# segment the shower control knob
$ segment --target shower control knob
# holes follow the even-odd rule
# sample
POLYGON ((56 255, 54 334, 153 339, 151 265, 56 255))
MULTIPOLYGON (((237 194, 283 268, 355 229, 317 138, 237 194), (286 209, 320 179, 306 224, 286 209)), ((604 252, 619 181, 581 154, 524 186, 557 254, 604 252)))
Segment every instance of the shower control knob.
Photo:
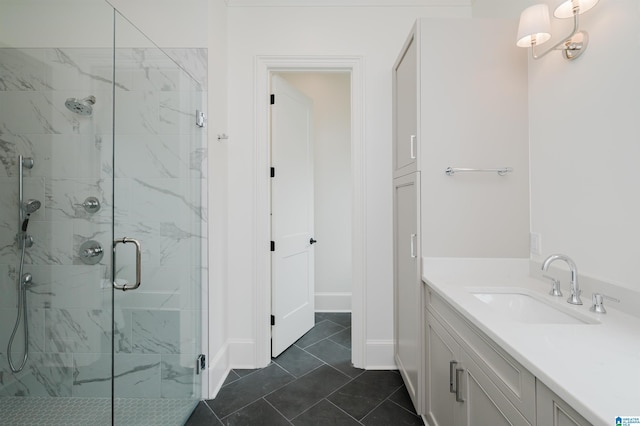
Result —
POLYGON ((101 207, 99 200, 95 197, 91 196, 86 198, 84 202, 80 204, 75 205, 82 206, 87 213, 91 213, 91 214, 95 213, 99 211, 101 207))
POLYGON ((89 265, 93 265, 99 263, 102 259, 104 255, 103 249, 98 242, 93 240, 89 240, 84 243, 80 246, 79 253, 80 260, 85 264, 89 265))

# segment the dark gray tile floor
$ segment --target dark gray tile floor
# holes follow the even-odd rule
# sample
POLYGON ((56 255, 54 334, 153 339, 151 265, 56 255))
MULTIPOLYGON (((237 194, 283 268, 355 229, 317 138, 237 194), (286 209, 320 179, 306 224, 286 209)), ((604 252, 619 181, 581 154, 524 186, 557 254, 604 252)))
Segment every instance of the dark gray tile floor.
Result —
POLYGON ((282 354, 272 360, 271 364, 263 369, 249 370, 232 370, 215 399, 201 402, 187 421, 187 426, 214 425, 253 425, 276 426, 280 425, 313 426, 337 425, 342 426, 360 425, 371 426, 423 425, 421 418, 415 414, 411 400, 397 371, 370 371, 354 368, 351 364, 351 315, 346 313, 317 313, 315 326, 282 354))

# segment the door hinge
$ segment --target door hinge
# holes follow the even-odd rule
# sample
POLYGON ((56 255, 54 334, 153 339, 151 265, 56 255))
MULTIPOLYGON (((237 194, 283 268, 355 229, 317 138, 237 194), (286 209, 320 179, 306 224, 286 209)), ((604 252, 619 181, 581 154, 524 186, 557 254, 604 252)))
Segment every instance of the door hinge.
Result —
POLYGON ((206 367, 206 355, 204 354, 199 354, 196 360, 196 374, 200 374, 200 371, 205 369, 206 367))
POLYGON ((270 243, 270 249, 273 253, 275 250, 275 243, 276 242, 272 241, 270 243))
POLYGON ((270 104, 273 105, 275 104, 275 94, 271 94, 270 97, 270 104))
POLYGON ((276 168, 272 167, 270 169, 270 177, 273 178, 275 177, 275 169, 276 168))
POLYGON ((271 315, 270 319, 272 327, 273 326, 275 325, 275 316, 273 315, 271 315))

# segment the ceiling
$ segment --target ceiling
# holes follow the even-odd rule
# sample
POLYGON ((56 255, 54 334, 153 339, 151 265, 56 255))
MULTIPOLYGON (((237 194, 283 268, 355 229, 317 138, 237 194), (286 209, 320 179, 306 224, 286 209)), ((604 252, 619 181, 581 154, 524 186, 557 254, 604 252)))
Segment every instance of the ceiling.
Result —
POLYGON ((428 7, 445 6, 449 7, 456 6, 471 6, 474 0, 225 0, 228 6, 233 7, 351 7, 355 6, 368 7, 428 7))

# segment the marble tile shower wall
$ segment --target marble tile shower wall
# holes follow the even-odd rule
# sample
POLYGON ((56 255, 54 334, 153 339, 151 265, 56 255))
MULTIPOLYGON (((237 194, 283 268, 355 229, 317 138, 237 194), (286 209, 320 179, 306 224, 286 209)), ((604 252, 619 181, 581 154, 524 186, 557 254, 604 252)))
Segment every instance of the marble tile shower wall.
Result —
MULTIPOLYGON (((188 73, 155 49, 115 49, 115 153, 113 117, 113 49, 22 49, 0 48, 0 396, 54 396, 109 397, 111 388, 112 293, 110 279, 112 225, 117 237, 134 237, 142 241, 142 285, 138 291, 115 292, 114 324, 116 391, 118 397, 173 398, 200 397, 194 369, 201 334, 201 284, 206 273, 206 137, 203 129, 195 126, 194 113, 203 106, 206 81, 195 82, 190 76, 205 75, 207 49, 174 49, 171 55, 180 60, 188 73), (29 360, 23 372, 12 374, 6 360, 7 345, 17 313, 17 284, 19 251, 14 241, 18 227, 18 176, 17 155, 33 156, 35 167, 25 171, 25 197, 43 201, 43 207, 32 215, 28 230, 36 242, 27 252, 24 271, 33 274, 33 284, 28 288, 29 360), (84 265, 78 255, 80 245, 91 238, 106 248, 103 260, 98 265, 84 265), (97 99, 90 117, 82 117, 67 110, 64 105, 66 98, 82 98, 91 95, 97 99), (87 196, 97 196, 103 208, 91 215, 81 205, 87 196)), ((133 280, 133 257, 127 244, 118 249, 118 278, 133 280)), ((23 334, 18 332, 12 350, 14 362, 22 360, 23 334)))

